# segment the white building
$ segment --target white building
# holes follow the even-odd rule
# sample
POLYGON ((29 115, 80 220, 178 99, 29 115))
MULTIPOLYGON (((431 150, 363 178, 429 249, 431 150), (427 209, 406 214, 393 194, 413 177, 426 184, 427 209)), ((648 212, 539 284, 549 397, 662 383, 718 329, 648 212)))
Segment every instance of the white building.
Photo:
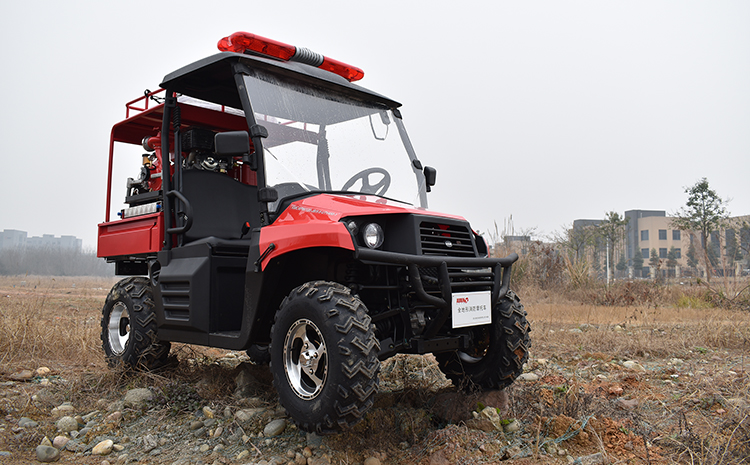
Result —
POLYGON ((26 231, 10 230, 3 230, 0 234, 0 250, 5 249, 46 248, 65 250, 71 250, 80 252, 82 248, 82 239, 79 239, 74 236, 64 236, 56 237, 50 234, 45 234, 40 237, 36 236, 28 237, 26 231))

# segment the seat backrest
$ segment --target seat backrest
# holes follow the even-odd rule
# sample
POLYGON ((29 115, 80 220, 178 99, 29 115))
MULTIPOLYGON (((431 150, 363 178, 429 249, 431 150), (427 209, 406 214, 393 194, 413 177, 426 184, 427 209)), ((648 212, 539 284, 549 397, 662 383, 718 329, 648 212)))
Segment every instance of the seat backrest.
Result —
POLYGON ((184 238, 186 243, 207 237, 213 236, 224 239, 240 239, 242 235, 242 227, 245 222, 250 222, 251 226, 259 224, 260 215, 257 194, 257 187, 243 184, 224 174, 215 172, 192 169, 184 171, 182 192, 189 202, 193 211, 193 223, 184 238))

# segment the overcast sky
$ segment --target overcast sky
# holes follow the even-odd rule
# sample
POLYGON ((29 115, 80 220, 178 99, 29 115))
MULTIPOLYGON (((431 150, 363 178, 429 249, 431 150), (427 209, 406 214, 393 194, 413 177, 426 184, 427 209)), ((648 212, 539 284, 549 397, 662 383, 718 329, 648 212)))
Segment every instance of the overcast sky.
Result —
POLYGON ((516 232, 536 228, 537 236, 549 235, 580 218, 602 218, 606 212, 645 208, 676 212, 686 201, 684 189, 705 176, 721 197, 731 198, 728 208, 733 215, 750 214, 750 2, 746 1, 431 1, 191 1, 167 2, 131 0, 127 2, 79 1, 2 2, 0 18, 0 91, 2 95, 0 134, 0 228, 80 237, 91 250, 96 245, 96 225, 104 219, 108 145, 111 126, 125 117, 125 103, 156 87, 168 72, 216 52, 219 38, 243 30, 306 48, 365 69, 362 85, 403 103, 403 118, 421 161, 438 169, 437 185, 429 197, 431 209, 464 215, 482 233, 512 216, 516 232))

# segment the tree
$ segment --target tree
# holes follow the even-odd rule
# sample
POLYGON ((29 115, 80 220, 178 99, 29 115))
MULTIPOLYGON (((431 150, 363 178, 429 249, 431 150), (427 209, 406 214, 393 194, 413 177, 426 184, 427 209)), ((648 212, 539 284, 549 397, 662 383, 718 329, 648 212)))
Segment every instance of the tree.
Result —
POLYGON ((698 257, 697 259, 694 243, 691 235, 691 239, 686 256, 687 258, 687 263, 688 267, 695 269, 698 265, 698 257))
POLYGON ((580 260, 585 259, 585 252, 587 247, 592 244, 593 232, 591 226, 575 227, 567 227, 560 233, 555 233, 552 239, 567 252, 569 257, 573 263, 578 263, 580 260))
POLYGON ((704 263, 707 271, 706 276, 709 282, 711 275, 711 266, 709 256, 709 241, 712 232, 719 230, 725 223, 730 214, 725 207, 727 201, 723 199, 710 187, 707 179, 703 178, 693 186, 684 189, 688 197, 686 205, 673 215, 672 226, 680 230, 694 232, 699 236, 701 240, 699 245, 701 249, 704 263))
POLYGON ((633 265, 634 269, 639 271, 643 269, 644 260, 641 252, 636 243, 634 248, 633 261, 633 265))
POLYGON ((677 265, 678 264, 676 250, 674 246, 671 246, 667 254, 667 259, 666 266, 673 272, 677 265))
POLYGON ((649 266, 651 267, 653 279, 656 281, 661 281, 660 271, 661 265, 661 261, 658 254, 657 250, 654 248, 652 248, 650 253, 649 266))
POLYGON ((627 267, 627 260, 626 260, 624 255, 621 255, 619 260, 616 266, 616 269, 621 272, 625 270, 627 267))
MULTIPOLYGON (((614 253, 617 246, 622 240, 624 233, 624 229, 630 218, 620 216, 617 212, 611 211, 606 214, 604 219, 597 227, 597 232, 598 236, 605 240, 608 247, 608 260, 610 267, 614 265, 614 253)), ((609 276, 607 276, 607 281, 609 281, 609 276)))

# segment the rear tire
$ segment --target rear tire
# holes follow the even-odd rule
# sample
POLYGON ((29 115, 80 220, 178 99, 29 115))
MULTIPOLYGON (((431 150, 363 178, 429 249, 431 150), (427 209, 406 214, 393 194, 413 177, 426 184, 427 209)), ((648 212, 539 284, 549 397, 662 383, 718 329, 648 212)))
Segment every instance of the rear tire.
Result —
POLYGON ((472 346, 471 350, 440 353, 435 354, 441 371, 461 390, 485 389, 502 389, 510 385, 522 373, 524 364, 528 360, 531 343, 529 335, 531 328, 526 318, 527 314, 514 292, 510 291, 494 306, 491 324, 466 329, 470 335, 472 346))
POLYGON ((321 434, 337 433, 352 426, 361 420, 372 405, 377 391, 380 363, 378 359, 379 344, 365 306, 357 297, 351 295, 348 288, 336 283, 318 281, 305 284, 295 289, 282 303, 272 328, 270 352, 273 381, 281 403, 301 430, 321 434))
POLYGON ((166 363, 171 343, 159 341, 157 337, 157 328, 152 289, 147 278, 139 277, 131 277, 122 280, 115 284, 107 296, 103 309, 101 341, 109 367, 116 367, 122 365, 132 368, 150 370, 163 366, 166 363))

